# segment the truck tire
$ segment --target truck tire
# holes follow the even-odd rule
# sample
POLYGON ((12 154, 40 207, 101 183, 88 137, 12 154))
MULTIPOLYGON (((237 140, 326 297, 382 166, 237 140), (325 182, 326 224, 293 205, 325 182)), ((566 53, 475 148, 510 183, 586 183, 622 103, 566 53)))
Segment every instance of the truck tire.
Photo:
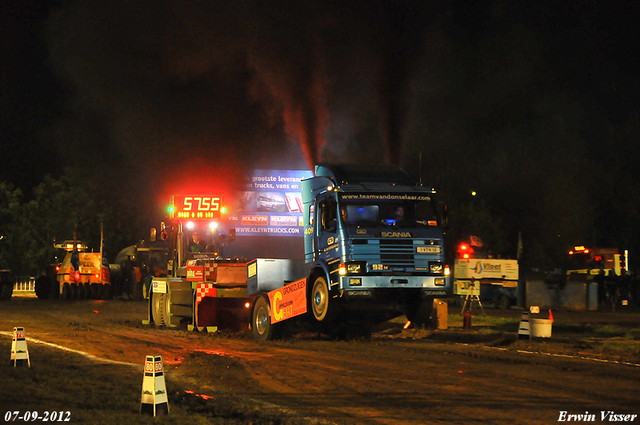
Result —
POLYGON ((100 299, 100 288, 98 284, 94 283, 92 284, 90 284, 90 298, 93 299, 97 300, 100 299))
POLYGON ((163 293, 154 293, 152 299, 152 315, 154 322, 157 326, 169 326, 170 322, 169 309, 169 303, 170 301, 169 294, 163 293))
POLYGON ((329 310, 329 292, 326 280, 323 276, 318 276, 313 283, 309 296, 309 304, 310 302, 309 310, 311 311, 316 322, 320 322, 324 321, 329 310))
POLYGON ((86 284, 84 283, 79 283, 78 286, 77 294, 77 298, 82 300, 87 298, 87 291, 86 284))
POLYGON ((102 300, 106 300, 107 298, 107 288, 105 284, 98 284, 99 290, 99 299, 102 300))
POLYGON ((406 306, 406 311, 405 313, 408 320, 419 327, 427 327, 430 323, 433 310, 433 299, 429 298, 424 300, 418 299, 409 301, 406 306))
POLYGON ((252 314, 252 332, 255 339, 258 340, 264 341, 273 339, 274 333, 274 325, 271 324, 271 313, 268 299, 263 294, 256 299, 252 314))
POLYGON ((35 284, 35 290, 36 296, 40 299, 47 299, 50 297, 51 287, 51 283, 49 278, 45 275, 41 275, 36 279, 35 284))
POLYGON ((64 300, 69 300, 71 297, 70 290, 70 286, 68 282, 64 282, 62 288, 61 298, 64 300))

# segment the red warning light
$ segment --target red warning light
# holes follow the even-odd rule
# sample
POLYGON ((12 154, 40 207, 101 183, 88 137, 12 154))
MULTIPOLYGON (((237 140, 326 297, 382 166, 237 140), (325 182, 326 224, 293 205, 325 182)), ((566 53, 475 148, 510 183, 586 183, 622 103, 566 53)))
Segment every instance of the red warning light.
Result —
POLYGON ((75 271, 74 276, 74 280, 77 284, 79 281, 80 283, 81 275, 79 271, 75 271))
POLYGON ((474 250, 469 244, 465 243, 461 243, 459 246, 457 251, 460 258, 467 259, 471 258, 471 255, 475 252, 474 250))

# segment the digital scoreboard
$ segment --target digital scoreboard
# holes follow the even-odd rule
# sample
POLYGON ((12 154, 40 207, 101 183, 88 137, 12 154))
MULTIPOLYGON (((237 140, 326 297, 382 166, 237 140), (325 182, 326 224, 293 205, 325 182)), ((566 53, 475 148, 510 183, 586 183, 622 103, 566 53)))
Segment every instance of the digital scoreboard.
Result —
POLYGON ((178 196, 173 196, 173 202, 172 206, 173 211, 170 211, 171 218, 178 219, 215 219, 220 218, 222 210, 223 209, 221 204, 222 198, 219 196, 205 196, 182 195, 178 196))

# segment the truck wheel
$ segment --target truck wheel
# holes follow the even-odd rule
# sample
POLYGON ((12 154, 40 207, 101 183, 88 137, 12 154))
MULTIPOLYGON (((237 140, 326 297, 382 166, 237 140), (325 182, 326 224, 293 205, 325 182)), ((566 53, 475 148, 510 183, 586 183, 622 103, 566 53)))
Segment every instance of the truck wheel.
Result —
POLYGON ((320 276, 316 278, 316 279, 312 287, 309 298, 310 308, 316 321, 321 323, 326 318, 329 308, 329 293, 327 283, 324 277, 320 276))
POLYGON ((106 284, 101 284, 100 287, 101 290, 100 293, 101 300, 107 300, 108 298, 108 289, 106 284))
POLYGON ((90 285, 90 291, 91 295, 90 298, 93 299, 97 300, 100 299, 100 289, 98 284, 94 283, 90 285))
POLYGON ((274 331, 274 325, 271 324, 271 315, 269 303, 265 296, 259 296, 253 308, 252 321, 252 331, 255 339, 264 341, 273 339, 274 331))
POLYGON ((87 294, 85 283, 79 283, 78 285, 77 294, 77 298, 82 300, 87 298, 86 294, 87 294))
POLYGON ((40 299, 45 299, 49 298, 50 293, 51 289, 51 283, 49 279, 46 275, 42 275, 37 278, 35 282, 35 290, 36 296, 40 299))
POLYGON ((413 300, 409 302, 406 306, 406 315, 408 320, 418 326, 425 326, 425 327, 429 325, 433 310, 433 299, 429 298, 425 300, 413 300))
POLYGON ((152 315, 154 322, 157 326, 167 326, 170 324, 169 307, 169 300, 170 302, 169 294, 163 293, 154 293, 152 301, 152 315))
POLYGON ((63 285, 62 289, 61 298, 64 300, 69 300, 70 298, 70 287, 68 282, 64 282, 63 285))

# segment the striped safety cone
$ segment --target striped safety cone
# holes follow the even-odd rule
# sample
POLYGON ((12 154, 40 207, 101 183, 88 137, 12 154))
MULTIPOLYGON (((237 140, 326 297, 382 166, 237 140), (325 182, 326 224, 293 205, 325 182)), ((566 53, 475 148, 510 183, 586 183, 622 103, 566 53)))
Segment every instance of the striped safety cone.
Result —
POLYGON ((163 366, 161 356, 146 356, 143 378, 141 402, 140 413, 151 414, 155 416, 169 415, 169 406, 164 377, 163 366))
POLYGON ((13 332, 12 344, 11 349, 11 361, 14 367, 21 366, 26 366, 30 367, 30 360, 29 356, 24 328, 20 327, 14 327, 13 332))
POLYGON ((529 317, 529 313, 525 311, 522 314, 518 332, 518 339, 531 339, 530 328, 529 317))

